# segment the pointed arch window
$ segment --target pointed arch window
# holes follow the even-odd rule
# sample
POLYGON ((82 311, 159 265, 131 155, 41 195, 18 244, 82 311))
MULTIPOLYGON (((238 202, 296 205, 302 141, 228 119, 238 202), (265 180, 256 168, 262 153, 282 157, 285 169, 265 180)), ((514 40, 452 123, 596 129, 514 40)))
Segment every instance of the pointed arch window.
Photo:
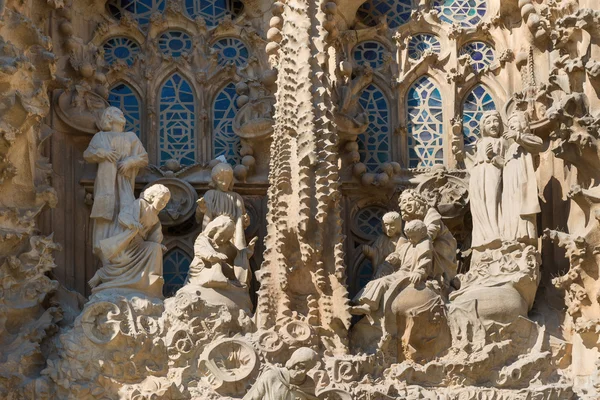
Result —
POLYGON ((389 161, 389 153, 390 111, 388 102, 383 92, 375 84, 370 84, 361 94, 359 101, 368 114, 369 124, 365 133, 358 135, 357 141, 362 162, 366 165, 369 170, 376 170, 381 164, 389 161))
POLYGON ((464 27, 474 26, 480 22, 487 12, 487 4, 486 0, 433 0, 433 9, 438 11, 439 18, 444 22, 451 24, 458 24, 464 27))
POLYGON ((126 120, 125 131, 132 131, 139 137, 141 137, 141 120, 140 116, 141 112, 139 99, 130 86, 123 83, 119 83, 110 89, 108 100, 109 104, 122 110, 126 120))
POLYGON ((163 258, 163 276, 164 280, 163 293, 164 297, 172 297, 184 284, 188 274, 191 261, 191 257, 185 252, 179 248, 176 247, 169 251, 163 258))
POLYGON ((159 157, 161 165, 171 159, 177 160, 183 166, 195 164, 196 138, 194 133, 195 127, 195 97, 191 86, 188 81, 179 74, 175 73, 169 77, 160 90, 159 117, 160 121, 159 126, 160 130, 159 137, 159 157))
POLYGON ((130 13, 140 26, 144 28, 149 25, 151 15, 155 13, 161 13, 165 10, 166 0, 109 0, 107 4, 108 9, 115 19, 120 20, 126 13, 130 13))
POLYGON ((473 144, 480 136, 480 122, 481 118, 486 111, 496 110, 496 106, 490 93, 483 85, 479 84, 472 89, 465 98, 462 109, 463 135, 465 144, 473 144))
POLYGON ((213 107, 213 135, 214 157, 223 156, 227 159, 230 164, 235 165, 240 163, 241 159, 239 151, 241 146, 240 138, 233 132, 233 121, 238 110, 236 102, 238 96, 235 87, 234 83, 229 83, 216 96, 213 107))
POLYGON ((408 92, 407 97, 408 157, 408 162, 409 168, 430 167, 436 164, 443 164, 443 122, 442 115, 443 111, 441 94, 439 89, 431 78, 427 76, 423 76, 413 83, 408 92))
POLYGON ((243 7, 243 3, 239 0, 185 0, 184 3, 186 11, 190 18, 195 19, 199 17, 203 18, 207 26, 212 27, 216 26, 220 21, 228 15, 235 17, 240 13, 243 7))

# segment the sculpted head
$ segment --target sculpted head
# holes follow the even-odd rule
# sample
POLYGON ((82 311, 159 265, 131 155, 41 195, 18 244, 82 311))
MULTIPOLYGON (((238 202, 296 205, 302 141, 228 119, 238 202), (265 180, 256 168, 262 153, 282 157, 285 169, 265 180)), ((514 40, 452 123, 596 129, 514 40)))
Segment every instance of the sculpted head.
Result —
POLYGON ((212 185, 219 190, 224 191, 228 191, 232 190, 233 186, 233 169, 230 164, 226 163, 220 163, 213 167, 211 173, 212 185))
POLYGON ((99 126, 102 131, 109 132, 111 131, 116 132, 123 132, 124 128, 126 124, 126 120, 123 113, 119 108, 110 106, 103 113, 100 122, 99 126))
POLYGON ((508 119, 508 127, 511 132, 529 132, 529 126, 530 120, 529 116, 526 112, 517 110, 510 115, 508 119))
POLYGON ((407 189, 402 192, 399 199, 399 203, 403 221, 410 221, 414 219, 422 219, 425 217, 427 210, 427 202, 419 193, 412 189, 407 189))
POLYGON ((503 134, 503 125, 500 113, 497 111, 488 111, 483 114, 480 122, 481 128, 482 136, 485 136, 497 138, 503 134))
POLYGON ((161 211, 166 206, 170 199, 171 195, 169 189, 165 186, 161 184, 155 184, 143 191, 140 197, 144 199, 154 207, 157 211, 161 211))
POLYGON ((423 221, 417 219, 410 221, 405 225, 404 230, 406 236, 409 241, 413 244, 419 243, 426 238, 428 234, 427 227, 423 221))
POLYGON ((301 383, 305 380, 307 372, 313 368, 314 368, 318 360, 318 356, 316 352, 310 348, 302 347, 295 351, 285 365, 285 367, 289 370, 292 383, 301 383))
POLYGON ((235 233, 235 224, 230 217, 225 215, 221 215, 216 218, 209 223, 204 230, 203 234, 212 239, 216 244, 220 246, 230 241, 233 237, 235 233))
POLYGON ((393 237, 397 235, 401 232, 402 226, 402 218, 398 212, 393 211, 385 214, 382 219, 384 233, 389 237, 393 237))

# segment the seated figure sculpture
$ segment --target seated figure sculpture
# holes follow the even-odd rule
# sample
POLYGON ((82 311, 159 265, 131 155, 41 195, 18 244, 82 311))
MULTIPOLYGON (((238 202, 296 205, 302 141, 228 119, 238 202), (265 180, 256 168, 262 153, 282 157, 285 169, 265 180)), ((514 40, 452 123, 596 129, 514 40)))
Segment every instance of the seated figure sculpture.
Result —
POLYGON ((170 198, 170 191, 166 186, 158 184, 147 188, 136 201, 122 210, 119 215, 119 222, 122 229, 120 233, 104 239, 99 242, 99 250, 104 261, 103 265, 89 282, 93 293, 108 289, 142 292, 154 297, 161 298, 163 282, 162 274, 164 246, 161 244, 163 239, 162 230, 158 214, 166 205, 170 198))
POLYGON ((315 351, 309 348, 304 347, 297 349, 286 363, 284 368, 278 367, 272 367, 268 369, 260 375, 257 381, 243 398, 243 400, 318 400, 314 394, 315 384, 312 378, 310 378, 306 373, 316 366, 319 357, 315 351))
POLYGON ((351 308, 351 313, 356 314, 371 314, 379 309, 382 297, 387 290, 394 284, 407 278, 410 283, 414 285, 419 283, 425 280, 432 275, 433 270, 432 249, 432 245, 427 233, 427 228, 423 221, 417 220, 413 220, 406 224, 404 231, 409 241, 403 241, 400 248, 386 258, 385 265, 389 266, 395 271, 387 275, 381 276, 369 282, 355 297, 353 301, 358 305, 351 308))

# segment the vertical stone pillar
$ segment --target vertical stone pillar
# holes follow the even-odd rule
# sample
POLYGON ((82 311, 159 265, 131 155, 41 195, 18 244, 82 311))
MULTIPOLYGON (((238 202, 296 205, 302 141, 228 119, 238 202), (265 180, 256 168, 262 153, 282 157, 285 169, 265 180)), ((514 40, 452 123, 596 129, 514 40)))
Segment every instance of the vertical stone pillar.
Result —
POLYGON ((317 0, 300 0, 284 3, 275 2, 268 38, 273 41, 266 47, 278 69, 275 122, 271 154, 268 202, 266 249, 263 263, 257 276, 261 284, 257 310, 257 321, 260 329, 274 329, 290 323, 299 324, 318 333, 323 346, 334 353, 345 352, 347 329, 350 319, 343 261, 343 236, 341 228, 338 157, 336 149, 338 138, 332 115, 333 108, 331 96, 334 74, 329 73, 330 69, 335 70, 336 54, 331 42, 337 31, 329 13, 335 13, 335 2, 321 3, 317 0))

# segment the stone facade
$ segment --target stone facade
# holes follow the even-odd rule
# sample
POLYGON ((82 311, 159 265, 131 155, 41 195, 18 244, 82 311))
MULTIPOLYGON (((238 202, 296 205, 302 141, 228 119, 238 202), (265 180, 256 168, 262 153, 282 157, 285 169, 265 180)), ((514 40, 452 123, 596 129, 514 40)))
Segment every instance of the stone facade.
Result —
POLYGON ((0 399, 331 399, 598 399, 600 395, 600 279, 598 275, 600 180, 600 7, 595 0, 293 0, 8 0, 0 1, 0 347, 0 399))

